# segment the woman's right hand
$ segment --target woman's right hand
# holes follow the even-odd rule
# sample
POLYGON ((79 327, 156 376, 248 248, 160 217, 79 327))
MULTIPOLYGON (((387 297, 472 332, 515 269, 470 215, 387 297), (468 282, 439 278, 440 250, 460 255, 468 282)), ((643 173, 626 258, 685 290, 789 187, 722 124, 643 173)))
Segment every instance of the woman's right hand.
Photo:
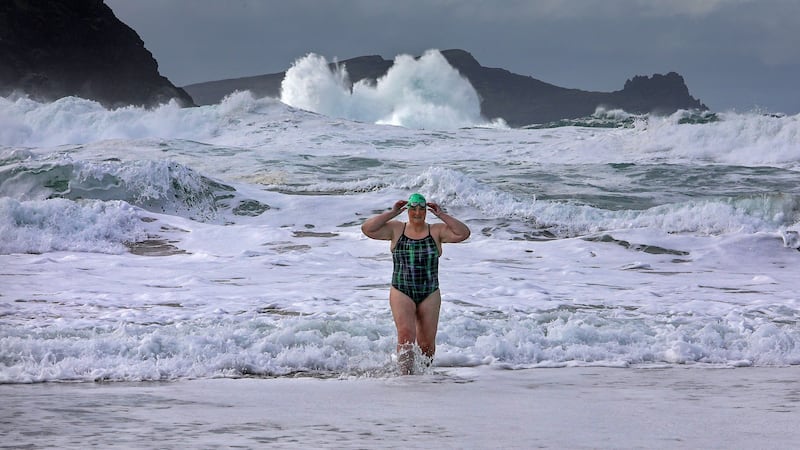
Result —
POLYGON ((394 205, 392 209, 393 213, 395 213, 395 215, 399 215, 405 208, 405 206, 408 202, 405 200, 398 200, 394 205))

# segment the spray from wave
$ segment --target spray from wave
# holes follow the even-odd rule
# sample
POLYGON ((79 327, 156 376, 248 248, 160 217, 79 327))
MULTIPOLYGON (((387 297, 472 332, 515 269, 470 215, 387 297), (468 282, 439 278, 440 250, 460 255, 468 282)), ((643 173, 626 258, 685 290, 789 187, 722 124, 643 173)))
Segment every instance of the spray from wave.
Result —
POLYGON ((296 61, 287 72, 282 84, 281 101, 291 106, 334 117, 378 124, 384 124, 423 129, 450 129, 477 126, 506 127, 501 118, 490 123, 480 115, 480 98, 468 80, 449 64, 438 50, 430 50, 417 59, 407 55, 398 55, 387 73, 373 84, 365 80, 351 84, 345 65, 337 65, 332 71, 325 57, 314 54, 310 54, 296 61))

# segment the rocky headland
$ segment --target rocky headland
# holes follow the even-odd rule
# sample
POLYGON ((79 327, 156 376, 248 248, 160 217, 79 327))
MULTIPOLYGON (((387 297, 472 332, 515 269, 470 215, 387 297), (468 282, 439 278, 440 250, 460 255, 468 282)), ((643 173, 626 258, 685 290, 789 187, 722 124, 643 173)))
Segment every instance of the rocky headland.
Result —
POLYGON ((23 93, 37 100, 50 101, 67 96, 75 96, 95 100, 107 107, 117 107, 129 105, 154 106, 175 98, 184 106, 193 106, 194 102, 184 90, 175 86, 158 72, 158 64, 135 31, 119 20, 102 0, 3 0, 0 4, 0 95, 7 96, 15 92, 23 93))

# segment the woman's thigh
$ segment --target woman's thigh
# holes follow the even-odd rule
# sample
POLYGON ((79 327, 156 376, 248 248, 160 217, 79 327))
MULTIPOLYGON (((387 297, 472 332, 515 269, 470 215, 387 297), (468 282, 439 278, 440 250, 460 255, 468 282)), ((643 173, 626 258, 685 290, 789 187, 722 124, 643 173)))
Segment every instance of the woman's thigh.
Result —
POLYGON ((416 326, 417 340, 421 347, 426 346, 434 347, 437 332, 441 302, 441 296, 439 290, 437 290, 416 306, 416 326))
POLYGON ((399 337, 413 343, 416 339, 417 306, 410 297, 393 287, 390 290, 390 305, 392 313, 398 333, 399 337))

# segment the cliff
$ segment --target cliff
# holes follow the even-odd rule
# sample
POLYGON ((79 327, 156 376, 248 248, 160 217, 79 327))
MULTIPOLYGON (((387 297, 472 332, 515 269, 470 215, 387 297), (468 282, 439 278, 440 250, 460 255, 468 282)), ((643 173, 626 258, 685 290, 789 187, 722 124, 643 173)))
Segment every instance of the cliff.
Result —
POLYGON ((119 20, 102 0, 3 0, 0 4, 0 96, 21 91, 38 100, 49 101, 66 96, 77 96, 98 101, 108 107, 131 105, 153 106, 176 98, 183 106, 193 106, 194 102, 187 93, 159 74, 157 63, 136 32, 119 20))
MULTIPOLYGON (((564 88, 526 76, 515 74, 503 69, 483 67, 468 51, 454 49, 442 51, 443 55, 453 67, 469 80, 480 96, 482 113, 487 118, 503 117, 513 127, 590 116, 600 106, 610 109, 623 109, 630 113, 657 113, 668 114, 680 109, 708 109, 700 101, 691 96, 683 78, 679 74, 671 72, 666 75, 637 76, 626 82, 622 90, 611 92, 595 92, 564 88)), ((236 90, 249 90, 258 96, 279 97, 284 72, 272 74, 194 84, 184 87, 200 105, 217 103, 225 96, 236 90)), ((365 78, 374 80, 383 76, 392 65, 392 61, 386 60, 379 56, 364 56, 343 61, 353 83, 365 78)))
POLYGON ((515 74, 503 69, 482 67, 469 53, 462 50, 449 50, 442 52, 446 59, 468 79, 481 97, 482 114, 488 118, 502 117, 512 126, 521 126, 589 116, 600 106, 610 109, 621 109, 634 114, 652 113, 669 114, 681 109, 708 109, 705 105, 690 95, 683 78, 673 71, 666 75, 638 76, 626 82, 622 90, 611 92, 595 92, 560 87, 526 76, 515 74))

